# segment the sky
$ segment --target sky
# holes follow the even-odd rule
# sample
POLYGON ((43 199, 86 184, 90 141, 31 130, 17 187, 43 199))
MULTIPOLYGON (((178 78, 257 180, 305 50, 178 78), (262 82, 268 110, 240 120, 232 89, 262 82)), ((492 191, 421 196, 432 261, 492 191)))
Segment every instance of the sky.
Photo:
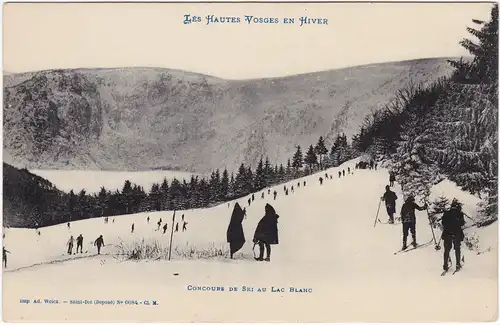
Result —
POLYGON ((10 3, 4 5, 3 70, 12 73, 50 69, 112 67, 162 67, 202 73, 228 79, 246 79, 284 76, 372 63, 421 58, 469 55, 458 43, 463 37, 470 37, 466 30, 467 25, 473 27, 472 19, 488 20, 491 4, 483 3, 265 3, 258 4, 238 3, 227 4, 191 3, 44 3, 10 3), (206 24, 206 15, 240 17, 241 23, 206 24), (244 16, 279 18, 280 24, 249 24, 244 21, 244 16), (329 20, 327 25, 312 24, 300 26, 297 19, 304 16, 329 20), (185 14, 201 17, 201 23, 183 24, 185 14), (295 17, 296 24, 282 24, 284 17, 295 17))

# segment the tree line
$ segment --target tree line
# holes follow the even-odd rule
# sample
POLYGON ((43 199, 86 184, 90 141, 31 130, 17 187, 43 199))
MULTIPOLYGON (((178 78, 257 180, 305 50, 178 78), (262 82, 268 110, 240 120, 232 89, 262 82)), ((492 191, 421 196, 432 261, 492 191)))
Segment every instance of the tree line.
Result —
POLYGON ((472 54, 473 58, 470 62, 463 59, 447 61, 454 68, 452 74, 429 85, 410 84, 396 93, 394 100, 381 109, 368 116, 357 134, 352 138, 353 147, 359 151, 371 154, 379 160, 387 162, 387 166, 395 172, 405 194, 411 193, 427 197, 431 186, 446 177, 454 182, 463 189, 482 198, 481 213, 484 218, 497 218, 498 184, 498 46, 498 3, 492 7, 489 21, 472 20, 479 28, 467 28, 468 32, 477 38, 477 43, 465 38, 459 43, 472 54))
POLYGON ((148 189, 126 180, 121 190, 112 190, 102 187, 98 193, 87 193, 84 189, 77 193, 72 190, 68 193, 59 190, 51 183, 25 170, 18 170, 10 165, 7 174, 4 163, 4 185, 8 184, 8 199, 13 202, 30 202, 17 205, 15 210, 20 211, 21 207, 27 204, 31 207, 30 212, 23 211, 18 217, 31 220, 20 225, 24 227, 39 227, 89 218, 120 215, 152 211, 195 209, 209 207, 223 202, 240 198, 272 186, 305 176, 317 171, 336 166, 355 157, 356 153, 348 143, 345 134, 339 134, 328 151, 324 138, 320 137, 315 145, 310 145, 304 155, 301 148, 297 146, 294 155, 284 164, 272 164, 269 158, 261 158, 254 169, 242 163, 235 174, 229 173, 227 169, 213 171, 209 177, 192 176, 188 179, 181 180, 174 178, 169 182, 166 178, 162 181, 154 184, 148 189))

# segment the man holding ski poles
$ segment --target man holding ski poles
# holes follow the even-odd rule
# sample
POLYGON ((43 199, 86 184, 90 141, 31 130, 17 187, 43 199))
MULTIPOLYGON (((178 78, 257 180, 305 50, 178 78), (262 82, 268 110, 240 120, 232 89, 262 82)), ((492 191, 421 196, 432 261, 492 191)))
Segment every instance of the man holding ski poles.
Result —
POLYGON ((407 246, 407 242, 408 232, 410 231, 413 239, 412 243, 413 247, 417 248, 416 235, 416 224, 415 209, 421 211, 427 209, 427 204, 421 207, 415 203, 415 199, 413 195, 409 195, 406 200, 401 209, 401 216, 403 228, 403 245, 402 250, 406 250, 407 246))
POLYGON ((385 202, 387 213, 389 217, 389 223, 392 224, 394 223, 394 214, 396 211, 396 204, 397 196, 394 192, 390 190, 390 186, 388 184, 386 187, 386 191, 382 197, 381 200, 385 202))
POLYGON ((456 271, 461 270, 461 253, 460 249, 461 243, 464 239, 464 235, 462 227, 465 225, 464 214, 462 211, 461 206, 457 199, 453 199, 450 209, 444 212, 442 219, 443 232, 441 237, 444 243, 444 260, 443 267, 444 271, 448 271, 448 264, 449 256, 452 246, 454 247, 456 260, 456 271))

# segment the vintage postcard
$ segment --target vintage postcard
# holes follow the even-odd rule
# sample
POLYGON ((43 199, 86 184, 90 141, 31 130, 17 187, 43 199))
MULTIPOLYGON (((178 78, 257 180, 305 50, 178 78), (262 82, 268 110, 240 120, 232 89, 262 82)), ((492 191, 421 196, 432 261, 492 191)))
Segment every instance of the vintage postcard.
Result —
POLYGON ((192 3, 6 3, 3 8, 3 213, 2 320, 9 322, 484 322, 498 319, 498 4, 492 3, 192 3))

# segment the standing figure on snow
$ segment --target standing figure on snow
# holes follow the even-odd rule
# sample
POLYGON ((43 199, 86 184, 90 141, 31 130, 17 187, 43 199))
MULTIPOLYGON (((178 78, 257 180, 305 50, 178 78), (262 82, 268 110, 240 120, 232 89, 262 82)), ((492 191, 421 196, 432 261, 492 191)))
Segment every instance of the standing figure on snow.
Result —
POLYGON ((263 200, 264 198, 264 192, 262 192, 261 197, 263 200))
POLYGON ((67 228, 70 229, 70 222, 67 223, 67 228))
POLYGON ((255 199, 254 194, 252 194, 252 203, 255 199))
POLYGON ((304 181, 303 184, 304 188, 306 185, 306 181, 304 181))
POLYGON ((385 202, 387 213, 389 217, 389 223, 393 224, 394 222, 394 214, 396 211, 396 205, 397 195, 393 192, 390 189, 389 185, 387 185, 385 189, 386 189, 386 191, 381 198, 381 200, 385 202))
MULTIPOLYGON (((277 192, 275 191, 273 192, 274 198, 274 200, 276 200, 277 192)), ((293 188, 292 191, 293 193, 293 188)))
POLYGON ((292 193, 294 193, 294 187, 292 185, 291 188, 292 193))
POLYGON ((348 167, 348 174, 352 173, 351 172, 350 167, 348 167))
POLYGON ((374 165, 374 169, 377 170, 378 163, 375 163, 374 165))
POLYGON ((4 248, 6 247, 4 247, 2 252, 3 266, 5 268, 7 268, 7 253, 11 254, 10 253, 9 251, 4 248))
POLYGON ((242 222, 244 218, 244 212, 237 202, 232 213, 229 225, 227 231, 227 241, 230 245, 230 258, 233 259, 233 255, 242 248, 245 242, 244 232, 243 231, 242 222))
POLYGON ((183 232, 187 230, 187 226, 186 228, 187 224, 187 222, 183 221, 183 226, 182 230, 183 232))
POLYGON ((392 187, 394 186, 394 183, 396 180, 394 172, 391 171, 389 177, 389 186, 392 187))
POLYGON ((74 238, 71 234, 70 238, 67 243, 68 247, 68 249, 67 253, 70 255, 72 255, 72 251, 74 243, 74 238))
POLYGON ((83 253, 83 237, 81 233, 77 238, 77 245, 76 252, 77 254, 79 249, 80 249, 80 253, 83 253))
POLYGON ((116 222, 115 221, 114 217, 112 223, 116 222))
POLYGON ((178 222, 176 223, 175 232, 178 232, 179 227, 179 223, 178 222))
POLYGON ((158 228, 157 227, 157 231, 160 229, 161 225, 161 220, 159 220, 157 224, 158 228))
POLYGON ((94 242, 94 246, 97 246, 97 250, 99 255, 100 255, 101 246, 105 246, 104 244, 103 237, 101 234, 94 242))
POLYGON ((163 227, 163 234, 165 234, 167 230, 168 226, 168 225, 166 222, 163 227))
POLYGON ((321 176, 319 179, 320 185, 324 184, 323 183, 323 179, 321 176))
POLYGON ((416 236, 416 224, 415 209, 421 211, 427 209, 427 204, 421 207, 415 203, 414 195, 410 195, 406 200, 401 209, 401 214, 403 229, 403 246, 402 250, 405 250, 407 247, 407 242, 408 232, 410 231, 413 239, 412 243, 413 247, 417 247, 416 236))
POLYGON ((345 170, 342 170, 342 176, 345 176, 345 170))
POLYGON ((135 228, 135 224, 133 223, 131 227, 131 233, 133 233, 135 228))
POLYGON ((270 194, 271 190, 272 189, 268 189, 268 194, 270 194))
MULTIPOLYGON (((243 211, 244 217, 246 217, 247 213, 246 214, 246 209, 244 206, 243 211)), ((236 203, 235 206, 235 208, 237 204, 238 206, 238 203, 236 203)))
POLYGON ((182 221, 184 221, 184 214, 182 214, 182 221))
POLYGON ((6 250, 4 246, 3 248, 3 253, 2 257, 3 255, 4 268, 7 268, 7 253, 11 254, 10 253, 10 251, 6 250))
POLYGON ((285 193, 286 196, 288 196, 288 190, 286 190, 285 193))
POLYGON ((461 269, 461 253, 460 249, 461 243, 465 237, 462 228, 465 224, 464 215, 460 204, 457 199, 453 199, 450 209, 443 214, 442 221, 443 230, 442 237, 444 244, 444 258, 443 269, 448 272, 448 265, 449 255, 452 247, 452 245, 455 251, 456 263, 456 269, 457 271, 461 269))
POLYGON ((340 170, 338 173, 339 177, 340 178, 342 174, 340 170))
POLYGON ((286 192, 287 188, 285 184, 284 188, 284 192, 286 192))
POLYGON ((325 179, 328 179, 328 175, 329 174, 325 173, 325 179))
POLYGON ((270 204, 266 204, 265 209, 265 213, 264 217, 260 220, 255 231, 253 240, 254 244, 259 245, 260 253, 258 258, 255 259, 258 261, 263 261, 264 247, 265 247, 267 254, 265 261, 270 261, 271 249, 271 245, 276 245, 279 243, 278 236, 278 229, 277 225, 279 217, 276 213, 274 209, 270 204))
POLYGON ((251 198, 249 198, 248 201, 248 206, 252 205, 251 204, 251 198))
POLYGON ((148 225, 149 224, 150 218, 148 215, 147 220, 148 225))

